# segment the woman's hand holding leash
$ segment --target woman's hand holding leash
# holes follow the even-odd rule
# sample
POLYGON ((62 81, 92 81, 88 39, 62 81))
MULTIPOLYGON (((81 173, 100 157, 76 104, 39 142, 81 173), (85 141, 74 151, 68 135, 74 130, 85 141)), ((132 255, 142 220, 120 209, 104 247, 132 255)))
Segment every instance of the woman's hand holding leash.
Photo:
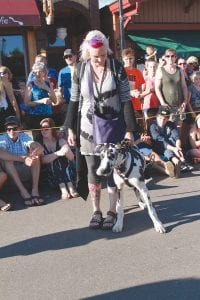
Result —
POLYGON ((129 146, 132 146, 134 143, 134 137, 132 132, 126 132, 125 137, 124 135, 124 140, 125 140, 128 145, 129 143, 129 146))

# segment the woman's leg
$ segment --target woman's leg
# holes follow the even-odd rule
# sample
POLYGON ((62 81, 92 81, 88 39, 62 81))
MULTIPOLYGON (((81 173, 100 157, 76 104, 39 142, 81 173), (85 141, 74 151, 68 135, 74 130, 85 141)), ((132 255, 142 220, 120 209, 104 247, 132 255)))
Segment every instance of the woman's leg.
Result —
POLYGON ((59 186, 61 193, 61 198, 62 200, 69 199, 70 198, 70 194, 67 189, 66 186, 66 184, 64 183, 60 183, 59 186))
POLYGON ((69 192, 70 196, 70 197, 75 198, 79 196, 78 192, 76 190, 72 182, 70 181, 68 182, 67 183, 67 188, 69 192))
POLYGON ((103 223, 102 228, 102 229, 107 230, 111 230, 114 225, 116 221, 116 207, 118 198, 118 194, 117 187, 114 181, 113 177, 113 173, 108 177, 107 182, 107 188, 109 200, 109 209, 107 213, 107 215, 103 223))
POLYGON ((101 179, 96 173, 96 171, 100 162, 99 157, 95 156, 85 156, 86 161, 88 170, 88 183, 89 191, 92 203, 93 213, 92 219, 91 219, 90 223, 90 227, 95 229, 100 228, 102 220, 102 213, 100 207, 101 186, 101 179))

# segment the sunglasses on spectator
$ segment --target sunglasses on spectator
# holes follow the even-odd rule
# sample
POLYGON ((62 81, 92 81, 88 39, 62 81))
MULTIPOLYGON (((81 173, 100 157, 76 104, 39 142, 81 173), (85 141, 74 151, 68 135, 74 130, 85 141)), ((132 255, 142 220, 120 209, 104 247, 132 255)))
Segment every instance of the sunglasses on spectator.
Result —
POLYGON ((65 59, 71 59, 72 57, 72 55, 67 55, 66 54, 65 59))
POLYGON ((50 127, 48 126, 41 126, 41 128, 40 126, 41 130, 45 130, 45 131, 50 129, 50 127))
POLYGON ((175 55, 165 55, 166 58, 175 58, 177 56, 175 55))
POLYGON ((178 65, 186 65, 186 62, 181 62, 183 63, 178 63, 178 65))
POLYGON ((7 127, 6 129, 8 132, 13 131, 18 131, 18 127, 7 127))
POLYGON ((43 73, 45 71, 39 70, 35 70, 31 72, 35 75, 43 73))

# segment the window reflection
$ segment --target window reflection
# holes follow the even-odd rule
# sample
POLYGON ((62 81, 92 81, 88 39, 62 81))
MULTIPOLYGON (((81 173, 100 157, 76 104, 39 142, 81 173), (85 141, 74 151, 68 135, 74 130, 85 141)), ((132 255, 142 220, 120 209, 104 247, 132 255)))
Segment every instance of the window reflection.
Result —
POLYGON ((49 47, 66 47, 65 40, 62 39, 57 37, 55 40, 50 40, 49 43, 49 47))
POLYGON ((25 80, 25 63, 24 58, 25 54, 24 45, 24 39, 22 35, 0 35, 0 65, 2 65, 6 66, 10 69, 13 74, 14 78, 18 81, 21 80, 25 80))

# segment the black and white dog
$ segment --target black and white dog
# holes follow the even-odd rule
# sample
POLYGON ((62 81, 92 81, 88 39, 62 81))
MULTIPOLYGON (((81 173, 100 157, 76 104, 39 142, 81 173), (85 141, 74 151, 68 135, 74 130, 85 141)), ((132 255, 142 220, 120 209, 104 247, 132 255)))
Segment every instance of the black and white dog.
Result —
POLYGON ((114 180, 118 189, 119 198, 117 202, 116 210, 117 214, 117 220, 113 228, 113 232, 121 232, 123 228, 124 209, 123 206, 123 188, 125 184, 134 188, 135 193, 138 200, 139 206, 143 209, 147 207, 149 215, 154 225, 156 232, 161 233, 165 233, 165 229, 163 225, 159 219, 151 201, 149 192, 144 180, 145 160, 141 153, 139 151, 137 147, 127 147, 126 143, 122 142, 121 144, 103 144, 97 145, 96 149, 96 153, 100 154, 101 161, 99 166, 96 172, 98 176, 109 176, 113 170, 114 180))

